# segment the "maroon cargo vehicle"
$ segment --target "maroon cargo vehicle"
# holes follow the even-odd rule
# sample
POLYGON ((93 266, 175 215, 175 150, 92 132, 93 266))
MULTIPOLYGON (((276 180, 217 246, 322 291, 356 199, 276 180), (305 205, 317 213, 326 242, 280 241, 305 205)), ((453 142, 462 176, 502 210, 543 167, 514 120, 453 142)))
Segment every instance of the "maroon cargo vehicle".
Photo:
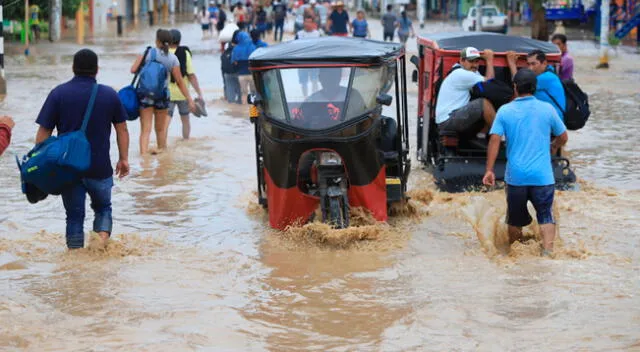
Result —
MULTIPOLYGON (((417 159, 432 171, 436 183, 441 190, 457 192, 481 188, 486 162, 486 154, 488 139, 468 138, 455 135, 447 135, 438 130, 435 120, 435 115, 438 93, 443 80, 460 59, 460 51, 464 48, 471 46, 481 50, 490 49, 495 52, 494 64, 495 70, 495 79, 501 80, 511 85, 511 74, 507 64, 506 51, 514 51, 522 55, 517 64, 519 68, 526 67, 526 53, 538 49, 546 53, 549 63, 557 67, 560 63, 560 50, 553 44, 532 39, 488 33, 459 32, 461 33, 441 33, 418 38, 419 55, 411 57, 411 61, 418 68, 413 74, 413 80, 418 83, 417 159)), ((553 169, 557 187, 566 188, 575 183, 576 177, 570 166, 569 160, 559 155, 552 156, 553 169)), ((506 162, 504 145, 503 143, 495 168, 496 179, 503 181, 506 162)), ((481 66, 479 72, 484 75, 486 67, 481 66)))

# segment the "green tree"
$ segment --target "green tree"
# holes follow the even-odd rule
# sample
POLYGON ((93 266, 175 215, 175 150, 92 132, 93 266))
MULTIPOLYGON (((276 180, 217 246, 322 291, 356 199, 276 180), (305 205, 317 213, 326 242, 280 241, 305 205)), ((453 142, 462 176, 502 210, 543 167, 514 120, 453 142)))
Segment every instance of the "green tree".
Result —
POLYGON ((62 3, 62 12, 63 16, 72 18, 74 17, 77 10, 83 1, 84 0, 63 0, 62 3))
POLYGON ((532 16, 531 27, 531 38, 546 41, 548 41, 549 38, 546 19, 545 9, 543 6, 543 0, 528 0, 529 8, 530 6, 532 16))

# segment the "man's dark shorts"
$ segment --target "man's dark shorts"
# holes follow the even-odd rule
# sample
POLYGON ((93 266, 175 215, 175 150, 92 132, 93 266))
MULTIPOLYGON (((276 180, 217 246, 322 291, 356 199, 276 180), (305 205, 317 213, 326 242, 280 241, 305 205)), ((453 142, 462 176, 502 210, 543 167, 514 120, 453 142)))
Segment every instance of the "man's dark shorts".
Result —
POLYGON ((189 105, 187 101, 185 100, 179 100, 177 101, 170 101, 168 109, 169 109, 168 113, 169 117, 173 117, 174 112, 176 107, 178 108, 178 112, 180 116, 187 116, 190 114, 189 105))
POLYGON ((388 41, 393 41, 394 37, 394 32, 384 32, 383 35, 384 41, 390 40, 388 41))
POLYGON ((529 213, 527 206, 528 200, 532 203, 536 212, 538 224, 555 224, 552 208, 554 198, 555 184, 543 186, 517 186, 507 185, 506 189, 507 205, 507 217, 506 221, 508 225, 520 227, 527 226, 532 222, 532 218, 529 213))
POLYGON ((483 114, 483 99, 474 99, 464 106, 451 112, 448 119, 440 124, 439 125, 439 129, 443 131, 451 131, 460 134, 477 133, 482 128, 483 114), (478 128, 478 131, 474 130, 478 128))

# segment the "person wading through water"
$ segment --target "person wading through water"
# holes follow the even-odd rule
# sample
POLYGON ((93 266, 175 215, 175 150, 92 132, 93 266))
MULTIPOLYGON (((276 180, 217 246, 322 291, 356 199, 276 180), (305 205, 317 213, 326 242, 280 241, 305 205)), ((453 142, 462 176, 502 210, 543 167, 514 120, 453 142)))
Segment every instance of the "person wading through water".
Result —
POLYGON ((554 198, 555 184, 551 160, 551 152, 567 143, 568 135, 565 126, 553 106, 534 97, 537 83, 536 73, 529 69, 521 69, 514 75, 513 82, 517 98, 499 109, 490 131, 490 140, 487 152, 486 172, 482 182, 490 187, 495 185, 494 165, 499 151, 502 137, 506 139, 507 155, 507 163, 505 176, 506 188, 507 212, 506 222, 508 223, 510 244, 522 239, 522 227, 530 224, 532 220, 527 207, 529 201, 533 204, 543 240, 542 256, 550 256, 553 250, 556 228, 552 210, 554 198), (552 143, 551 135, 555 136, 552 143))
MULTIPOLYGON (((180 46, 181 38, 181 33, 176 29, 171 29, 172 41, 169 52, 177 56, 180 65, 180 71, 185 85, 191 84, 199 96, 197 99, 203 101, 203 97, 195 71, 193 67, 191 51, 185 46, 180 46)), ((171 119, 177 106, 182 124, 182 133, 183 139, 189 139, 191 130, 189 112, 190 114, 188 103, 185 97, 180 91, 175 79, 172 76, 169 88, 170 92, 169 117, 171 119)))
MULTIPOLYGON (((111 196, 113 184, 113 171, 110 158, 110 145, 111 125, 115 127, 119 156, 115 172, 121 178, 129 174, 128 152, 129 144, 129 135, 126 122, 128 116, 116 92, 108 86, 99 85, 93 109, 86 130, 86 136, 91 148, 91 165, 78 182, 64 191, 61 195, 66 213, 66 244, 69 249, 83 248, 84 244, 84 233, 85 203, 86 195, 89 194, 94 215, 93 230, 99 235, 105 247, 112 231, 112 211, 111 196)), ((92 50, 82 49, 75 54, 73 60, 74 78, 52 90, 48 96, 35 122, 39 125, 35 140, 36 144, 42 143, 51 136, 55 128, 58 135, 79 130, 83 123, 85 111, 88 105, 93 88, 96 84, 96 76, 98 72, 98 57, 92 50)))
MULTIPOLYGON (((169 30, 159 29, 156 34, 156 48, 149 48, 145 55, 141 55, 136 59, 131 68, 131 72, 135 73, 147 66, 153 63, 158 63, 162 65, 168 73, 164 79, 157 77, 157 81, 162 83, 164 87, 155 87, 164 90, 164 96, 157 98, 152 98, 139 93, 140 103, 141 107, 140 112, 141 131, 140 138, 140 154, 144 155, 148 153, 152 125, 154 124, 158 149, 163 150, 167 148, 167 137, 169 121, 167 110, 169 106, 170 99, 168 89, 169 74, 173 77, 180 91, 186 99, 189 107, 189 111, 194 112, 196 108, 181 74, 179 61, 175 55, 169 52, 169 46, 172 40, 169 30), (144 56, 146 62, 142 62, 144 56), (155 115, 155 125, 153 121, 155 115)), ((143 75, 141 72, 141 80, 143 75)))

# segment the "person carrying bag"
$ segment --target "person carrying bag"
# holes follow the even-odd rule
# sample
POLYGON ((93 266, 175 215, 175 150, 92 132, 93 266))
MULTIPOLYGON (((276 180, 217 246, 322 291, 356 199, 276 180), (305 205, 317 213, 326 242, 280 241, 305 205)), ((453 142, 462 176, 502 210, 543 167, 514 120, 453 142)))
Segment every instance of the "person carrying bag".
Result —
POLYGON ((89 103, 85 112, 82 125, 79 130, 62 134, 58 136, 50 136, 43 142, 38 144, 20 160, 16 157, 23 187, 23 193, 27 194, 27 184, 32 185, 45 194, 59 195, 69 186, 81 178, 82 173, 88 170, 91 164, 91 147, 86 135, 87 126, 92 114, 98 89, 98 83, 93 86, 89 103))
POLYGON ((103 245, 107 245, 112 229, 112 210, 111 195, 114 184, 114 169, 111 162, 111 130, 115 129, 119 156, 115 169, 115 174, 121 178, 129 174, 128 154, 129 136, 127 128, 127 113, 116 92, 110 87, 97 83, 98 65, 98 56, 90 49, 83 49, 74 54, 73 67, 74 78, 57 86, 49 93, 35 122, 39 125, 35 138, 36 146, 19 165, 24 186, 29 201, 36 201, 49 194, 60 194, 64 208, 66 223, 66 244, 69 249, 83 248, 84 244, 84 224, 87 195, 91 200, 91 208, 94 214, 92 230, 100 237, 103 245), (55 129, 58 137, 51 137, 55 129))

